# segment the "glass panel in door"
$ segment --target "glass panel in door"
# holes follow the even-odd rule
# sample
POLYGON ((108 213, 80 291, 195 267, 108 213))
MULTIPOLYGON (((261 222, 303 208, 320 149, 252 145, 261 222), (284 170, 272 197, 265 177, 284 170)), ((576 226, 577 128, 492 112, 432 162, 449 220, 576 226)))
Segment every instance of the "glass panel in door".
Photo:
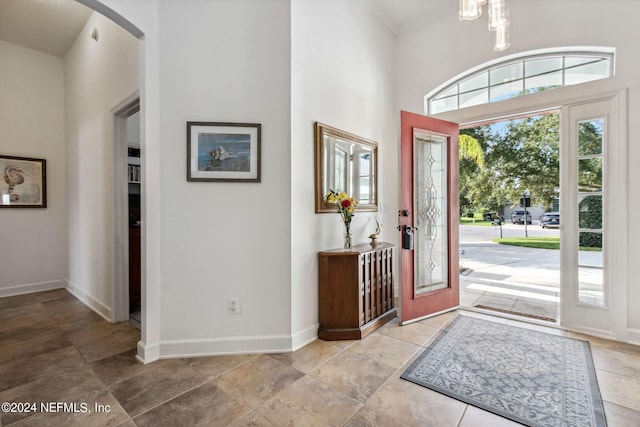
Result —
POLYGON ((414 207, 416 226, 414 233, 415 239, 415 259, 416 265, 415 294, 419 295, 448 287, 448 281, 447 198, 447 138, 443 136, 433 135, 417 129, 414 133, 414 158, 415 162, 414 207))
POLYGON ((604 117, 578 122, 577 127, 578 142, 577 147, 578 169, 578 270, 578 303, 591 304, 605 306, 605 299, 603 283, 603 240, 604 236, 603 221, 603 165, 604 161, 603 152, 603 139, 604 117))

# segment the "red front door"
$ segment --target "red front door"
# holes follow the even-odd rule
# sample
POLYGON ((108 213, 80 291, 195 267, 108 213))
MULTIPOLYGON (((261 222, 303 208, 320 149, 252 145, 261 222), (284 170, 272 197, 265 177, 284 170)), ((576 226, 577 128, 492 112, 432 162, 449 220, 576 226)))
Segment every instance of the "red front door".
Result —
POLYGON ((402 279, 402 297, 401 316, 404 323, 457 307, 459 303, 459 242, 458 231, 459 203, 458 124, 403 111, 401 115, 401 202, 400 211, 402 279))

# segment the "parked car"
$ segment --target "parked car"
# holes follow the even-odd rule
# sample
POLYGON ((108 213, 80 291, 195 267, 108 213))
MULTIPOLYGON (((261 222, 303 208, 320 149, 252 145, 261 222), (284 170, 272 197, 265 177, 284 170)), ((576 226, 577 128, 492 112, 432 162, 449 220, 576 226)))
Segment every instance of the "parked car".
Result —
POLYGON ((545 212, 540 218, 540 226, 543 228, 559 228, 560 224, 560 214, 557 212, 545 212))
MULTIPOLYGON (((525 216, 524 210, 515 210, 512 214, 511 216, 511 220, 513 224, 524 224, 524 214, 525 216)), ((532 224, 532 218, 530 212, 527 212, 526 219, 527 224, 532 224)))

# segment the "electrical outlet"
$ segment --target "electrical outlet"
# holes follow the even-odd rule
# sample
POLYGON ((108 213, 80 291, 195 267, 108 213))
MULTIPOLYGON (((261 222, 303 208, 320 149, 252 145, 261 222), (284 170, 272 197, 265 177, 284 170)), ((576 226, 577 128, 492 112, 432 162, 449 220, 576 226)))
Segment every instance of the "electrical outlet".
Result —
POLYGON ((228 301, 228 314, 240 314, 240 305, 239 298, 229 298, 228 301))

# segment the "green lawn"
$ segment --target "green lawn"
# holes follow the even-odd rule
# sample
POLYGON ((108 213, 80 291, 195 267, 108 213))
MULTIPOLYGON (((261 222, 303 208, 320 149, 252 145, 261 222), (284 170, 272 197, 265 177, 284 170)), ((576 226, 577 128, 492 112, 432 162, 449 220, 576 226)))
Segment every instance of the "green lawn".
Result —
MULTIPOLYGON (((560 243, 560 237, 520 237, 518 238, 495 238, 491 241, 498 243, 508 245, 525 247, 549 249, 559 249, 560 243)), ((601 251, 601 248, 587 247, 580 247, 579 251, 601 251)))
POLYGON ((507 245, 527 247, 535 248, 552 249, 559 249, 560 243, 560 237, 517 237, 515 238, 495 238, 491 241, 498 243, 507 245))

